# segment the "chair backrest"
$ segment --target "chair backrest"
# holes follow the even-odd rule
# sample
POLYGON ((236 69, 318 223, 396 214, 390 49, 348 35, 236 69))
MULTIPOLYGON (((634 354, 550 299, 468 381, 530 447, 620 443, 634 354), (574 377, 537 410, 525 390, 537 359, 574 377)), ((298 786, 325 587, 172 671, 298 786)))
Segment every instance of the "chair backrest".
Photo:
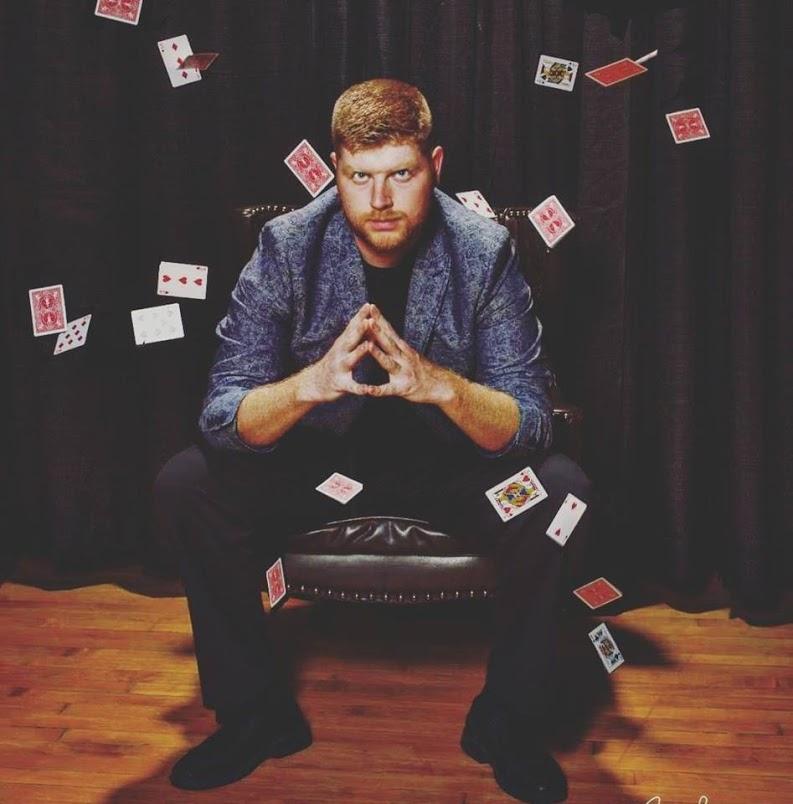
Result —
MULTIPOLYGON (((565 263, 569 252, 564 241, 552 250, 547 248, 529 219, 530 207, 504 207, 495 209, 499 222, 508 229, 516 244, 522 269, 531 288, 535 301, 537 313, 542 321, 545 331, 544 342, 554 364, 558 368, 555 358, 564 334, 564 325, 569 315, 565 301, 565 286, 569 272, 565 263)), ((261 227, 269 220, 293 210, 297 206, 271 203, 263 203, 234 209, 234 225, 236 245, 240 267, 247 261, 256 245, 261 227)))

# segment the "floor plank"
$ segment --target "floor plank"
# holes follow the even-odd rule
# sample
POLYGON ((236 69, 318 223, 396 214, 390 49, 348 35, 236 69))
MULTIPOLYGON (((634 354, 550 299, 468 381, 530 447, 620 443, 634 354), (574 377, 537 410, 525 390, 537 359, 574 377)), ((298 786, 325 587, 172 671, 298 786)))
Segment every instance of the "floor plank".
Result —
MULTIPOLYGON (((562 693, 552 734, 556 754, 568 775, 573 804, 643 804, 658 794, 662 804, 698 804, 702 795, 712 804, 780 803, 793 799, 793 625, 753 629, 722 610, 686 614, 659 603, 605 618, 582 611, 564 622, 562 693), (586 633, 599 622, 607 622, 627 661, 609 677, 593 652, 586 633)), ((201 707, 185 600, 171 584, 163 593, 155 581, 127 575, 122 582, 44 588, 28 581, 4 582, 0 596, 0 802, 179 802, 197 799, 170 787, 166 777, 174 760, 215 728, 213 716, 201 707)), ((292 600, 272 618, 273 632, 288 658, 298 696, 315 734, 314 746, 296 756, 270 762, 236 786, 200 795, 202 802, 405 802, 467 804, 511 801, 497 787, 487 766, 476 765, 460 752, 457 739, 469 704, 481 684, 488 645, 487 611, 469 603, 407 609, 319 605, 292 600)))

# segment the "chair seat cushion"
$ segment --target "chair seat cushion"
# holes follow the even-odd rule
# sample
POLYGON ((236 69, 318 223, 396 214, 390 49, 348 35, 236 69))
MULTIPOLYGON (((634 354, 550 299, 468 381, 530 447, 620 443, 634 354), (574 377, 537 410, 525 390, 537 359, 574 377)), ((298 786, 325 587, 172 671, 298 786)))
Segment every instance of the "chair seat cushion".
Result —
POLYGON ((331 522, 310 531, 291 535, 288 541, 289 553, 310 555, 438 556, 463 556, 472 554, 469 541, 433 528, 427 521, 410 518, 385 516, 368 516, 331 522))

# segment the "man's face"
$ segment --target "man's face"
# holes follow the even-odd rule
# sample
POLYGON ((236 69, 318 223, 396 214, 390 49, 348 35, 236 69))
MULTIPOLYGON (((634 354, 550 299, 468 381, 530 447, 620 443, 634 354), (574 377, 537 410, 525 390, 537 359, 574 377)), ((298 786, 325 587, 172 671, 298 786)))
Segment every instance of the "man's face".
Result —
POLYGON ((406 142, 401 144, 385 144, 351 152, 342 147, 338 153, 331 153, 341 205, 353 231, 358 246, 366 262, 378 267, 389 267, 397 264, 416 243, 430 211, 433 188, 440 174, 443 157, 442 147, 437 146, 429 157, 424 155, 415 143, 406 142))

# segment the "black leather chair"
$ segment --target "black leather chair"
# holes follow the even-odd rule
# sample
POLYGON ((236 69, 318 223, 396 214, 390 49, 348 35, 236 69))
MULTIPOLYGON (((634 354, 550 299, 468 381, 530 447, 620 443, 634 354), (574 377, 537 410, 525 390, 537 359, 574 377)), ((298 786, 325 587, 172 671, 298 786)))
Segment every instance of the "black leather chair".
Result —
MULTIPOLYGON (((453 534, 438 531, 422 520, 388 517, 364 517, 334 521, 320 528, 291 537, 284 560, 288 592, 292 597, 395 604, 412 604, 437 601, 486 598, 494 593, 495 571, 492 559, 485 555, 471 555, 453 534)), ((522 265, 532 289, 541 320, 554 319, 554 284, 563 273, 558 250, 548 251, 529 220, 527 206, 495 209, 500 223, 508 228, 517 245, 522 265)), ((256 245, 259 232, 264 223, 295 208, 291 205, 259 204, 235 209, 233 219, 239 266, 246 263, 256 245)), ((576 460, 580 458, 582 413, 580 409, 556 400, 554 407, 554 447, 576 460)))

